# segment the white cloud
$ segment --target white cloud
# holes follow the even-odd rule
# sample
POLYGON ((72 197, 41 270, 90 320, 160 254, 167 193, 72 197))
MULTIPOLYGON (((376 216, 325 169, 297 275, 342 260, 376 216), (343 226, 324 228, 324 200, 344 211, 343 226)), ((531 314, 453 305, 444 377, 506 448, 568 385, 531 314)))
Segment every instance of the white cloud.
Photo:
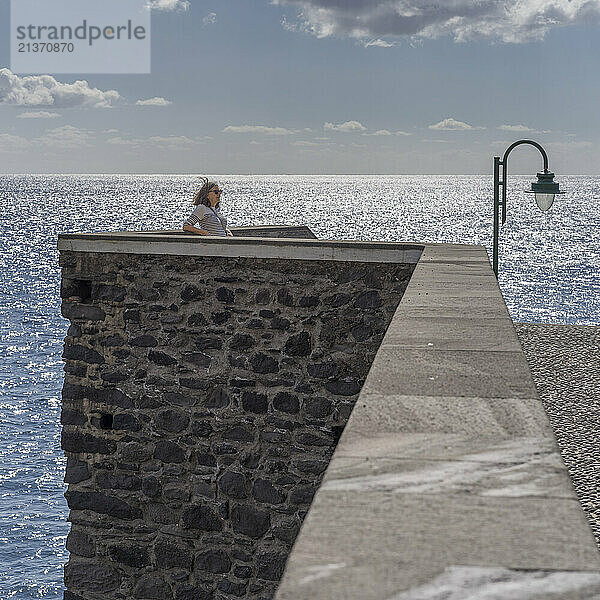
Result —
POLYGON ((22 119, 47 119, 58 118, 62 116, 58 113, 43 111, 32 111, 28 112, 21 113, 15 118, 22 119))
POLYGON ((395 42, 388 42, 384 40, 380 39, 376 39, 374 40, 364 41, 363 44, 364 48, 373 47, 389 48, 399 45, 395 42))
POLYGON ((400 136, 408 136, 412 135, 411 133, 399 130, 395 132, 395 135, 400 136))
POLYGON ((187 11, 190 6, 190 2, 187 0, 148 0, 146 6, 152 10, 165 11, 187 11))
POLYGON ((535 130, 526 126, 522 125, 507 125, 505 124, 498 127, 499 130, 515 132, 535 132, 535 130))
POLYGON ((498 40, 508 43, 519 43, 534 40, 540 40, 552 29, 571 25, 594 24, 600 22, 600 0, 477 0, 455 0, 443 2, 433 2, 425 0, 271 0, 275 5, 290 5, 298 8, 298 20, 294 23, 282 22, 288 30, 305 31, 320 38, 335 36, 379 41, 385 38, 407 37, 411 39, 435 38, 449 36, 460 42, 476 39, 498 40))
POLYGON ((120 136, 113 137, 106 140, 107 144, 120 146, 133 147, 149 147, 149 146, 166 149, 183 149, 192 146, 205 143, 203 138, 191 138, 187 136, 180 136, 173 135, 169 136, 153 136, 146 138, 128 138, 120 136))
POLYGON ((389 136, 393 135, 389 130, 381 129, 383 130, 378 130, 372 133, 364 133, 361 135, 366 136, 389 136))
POLYGON ((359 132, 366 131, 367 128, 358 121, 353 120, 338 124, 334 124, 327 121, 324 125, 324 129, 327 131, 350 132, 359 132))
POLYGON ((322 144, 315 142, 308 141, 304 141, 300 140, 302 141, 296 141, 292 142, 293 147, 294 146, 301 147, 320 147, 323 145, 322 144))
POLYGON ((88 145, 93 136, 90 131, 81 129, 70 125, 66 125, 48 131, 42 136, 34 140, 34 143, 41 144, 59 149, 64 149, 79 148, 88 145))
POLYGON ((441 121, 435 124, 429 125, 429 129, 436 130, 452 131, 463 130, 467 130, 484 129, 481 127, 475 127, 465 122, 459 121, 453 118, 446 118, 441 121))
POLYGON ((0 152, 8 153, 19 152, 25 151, 27 149, 31 146, 31 142, 25 138, 18 136, 10 134, 0 134, 0 152))
POLYGON ((48 130, 41 136, 32 139, 6 134, 0 134, 0 147, 3 152, 16 152, 25 150, 32 151, 38 150, 42 147, 48 147, 55 151, 60 151, 66 149, 80 148, 88 145, 93 137, 93 132, 75 127, 70 125, 60 127, 48 130))
POLYGON ((211 25, 216 23, 217 19, 217 14, 213 12, 212 12, 208 14, 202 19, 203 24, 206 25, 211 25))
POLYGON ((154 97, 149 99, 143 100, 138 100, 136 103, 137 106, 144 106, 163 107, 168 106, 172 104, 172 102, 161 97, 154 97))
POLYGON ((20 77, 4 67, 0 72, 0 104, 21 106, 40 107, 52 106, 56 108, 75 107, 107 108, 113 106, 120 98, 119 92, 113 90, 104 91, 90 87, 87 81, 79 80, 71 84, 62 83, 49 75, 40 75, 20 77))
POLYGON ((297 132, 281 127, 273 127, 254 125, 242 125, 236 126, 230 125, 223 128, 223 133, 243 133, 241 134, 249 133, 280 136, 291 135, 297 132))
POLYGON ((441 139, 423 139, 422 141, 426 143, 449 143, 450 141, 451 140, 441 139))

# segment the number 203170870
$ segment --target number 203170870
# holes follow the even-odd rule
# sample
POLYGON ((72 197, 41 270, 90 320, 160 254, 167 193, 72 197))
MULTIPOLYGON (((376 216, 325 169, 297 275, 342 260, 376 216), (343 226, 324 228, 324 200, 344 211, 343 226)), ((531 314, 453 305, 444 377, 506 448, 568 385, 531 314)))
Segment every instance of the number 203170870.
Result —
POLYGON ((18 53, 41 53, 45 52, 52 53, 66 53, 64 52, 72 53, 75 48, 73 43, 60 42, 50 43, 18 43, 18 53))

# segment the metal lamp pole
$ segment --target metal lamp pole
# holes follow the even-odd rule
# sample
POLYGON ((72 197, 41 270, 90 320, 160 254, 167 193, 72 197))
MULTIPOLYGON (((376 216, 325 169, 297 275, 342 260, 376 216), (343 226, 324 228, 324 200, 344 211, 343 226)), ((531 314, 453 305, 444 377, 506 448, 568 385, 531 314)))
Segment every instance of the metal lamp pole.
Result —
POLYGON ((500 219, 500 208, 502 208, 502 225, 506 220, 507 207, 506 198, 506 189, 508 170, 508 156, 515 147, 524 144, 532 145, 540 151, 543 159, 543 171, 537 174, 537 182, 532 182, 530 193, 534 193, 538 207, 544 211, 549 209, 552 205, 555 195, 565 193, 559 191, 559 184, 554 182, 554 173, 549 172, 547 154, 540 144, 532 140, 519 140, 508 147, 502 158, 494 156, 494 195, 493 268, 494 272, 498 277, 498 254, 500 219), (502 187, 502 194, 500 197, 500 187, 502 187))

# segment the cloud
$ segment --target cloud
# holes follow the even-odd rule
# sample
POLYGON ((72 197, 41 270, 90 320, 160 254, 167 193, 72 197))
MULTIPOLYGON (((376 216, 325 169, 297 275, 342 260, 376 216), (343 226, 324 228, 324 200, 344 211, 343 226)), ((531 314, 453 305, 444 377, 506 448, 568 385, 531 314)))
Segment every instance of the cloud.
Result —
POLYGON ((187 11, 190 6, 190 2, 187 0, 148 0, 146 6, 152 10, 165 11, 187 11))
POLYGON ((297 132, 281 127, 273 127, 253 125, 242 125, 236 126, 230 125, 222 129, 223 133, 243 133, 241 134, 249 133, 269 135, 279 136, 292 135, 297 132))
POLYGON ((393 135, 390 131, 383 129, 382 130, 378 130, 372 133, 364 133, 361 135, 366 136, 389 136, 393 135))
POLYGON ((367 128, 359 122, 352 120, 337 125, 329 122, 324 123, 324 129, 327 131, 350 132, 359 132, 366 131, 367 128))
POLYGON ((465 122, 459 121, 453 118, 446 118, 441 121, 437 123, 431 125, 427 128, 434 130, 454 131, 463 130, 467 130, 484 129, 481 127, 475 127, 465 122))
POLYGON ((88 145, 93 136, 92 132, 69 125, 65 125, 48 131, 42 136, 33 140, 34 144, 40 144, 60 149, 66 149, 79 148, 88 145))
POLYGON ((172 104, 172 102, 161 97, 154 97, 149 99, 143 100, 138 100, 136 103, 137 106, 144 106, 163 107, 168 106, 172 104))
POLYGON ((373 47, 389 48, 399 45, 395 42, 388 42, 384 40, 380 39, 376 39, 374 40, 364 41, 363 44, 364 48, 373 47))
POLYGON ((22 152, 30 148, 31 142, 25 138, 17 136, 10 134, 0 134, 0 152, 7 153, 22 152))
POLYGON ((301 141, 296 141, 292 142, 293 147, 294 146, 301 147, 321 147, 324 145, 316 142, 306 141, 299 140, 301 141))
POLYGON ((146 138, 127 138, 120 136, 113 137, 106 140, 106 144, 129 147, 153 147, 167 149, 183 149, 192 146, 205 143, 204 140, 207 138, 192 138, 184 136, 169 135, 171 136, 153 136, 146 138))
POLYGON ((498 127, 499 130, 515 132, 535 132, 535 130, 526 126, 522 125, 507 125, 505 124, 498 127))
POLYGON ((217 19, 217 14, 213 12, 212 12, 208 14, 202 19, 203 24, 206 25, 211 25, 216 23, 217 19))
POLYGON ((408 136, 412 135, 411 133, 399 130, 395 132, 395 135, 400 136, 408 136))
POLYGON ((6 68, 1 68, 0 73, 0 104, 9 105, 37 107, 52 107, 56 108, 77 107, 106 108, 113 106, 120 98, 119 92, 113 90, 103 91, 96 88, 91 88, 87 81, 79 80, 71 84, 62 83, 49 75, 42 75, 19 77, 6 68))
POLYGON ((319 38, 336 36, 390 43, 385 38, 431 39, 448 36, 459 42, 480 39, 516 43, 542 39, 552 29, 566 26, 598 23, 600 19, 600 0, 481 0, 455 0, 443 2, 423 0, 271 0, 274 5, 298 7, 298 20, 294 23, 282 22, 287 29, 307 32, 319 38))
POLYGON ((15 118, 22 119, 45 119, 58 118, 62 116, 58 113, 43 111, 38 111, 36 112, 32 111, 28 112, 21 113, 15 118))

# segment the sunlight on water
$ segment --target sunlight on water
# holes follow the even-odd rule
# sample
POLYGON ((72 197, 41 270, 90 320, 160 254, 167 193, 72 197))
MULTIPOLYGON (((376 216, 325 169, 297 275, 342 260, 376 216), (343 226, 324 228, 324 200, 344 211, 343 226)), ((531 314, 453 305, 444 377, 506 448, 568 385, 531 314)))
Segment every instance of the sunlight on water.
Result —
MULTIPOLYGON (((56 239, 59 232, 179 229, 191 209, 191 198, 199 180, 192 176, 19 176, 0 176, 1 227, 0 256, 4 285, 0 290, 0 351, 3 359, 0 371, 0 534, 0 597, 21 600, 62 598, 62 566, 69 556, 64 547, 68 529, 62 479, 65 463, 60 447, 60 395, 62 383, 62 343, 68 324, 60 317, 59 280, 56 239)), ((491 249, 491 177, 399 176, 225 176, 218 179, 224 189, 223 208, 231 226, 262 224, 307 224, 320 238, 482 244, 491 249)), ((528 186, 529 178, 510 177, 507 222, 501 231, 500 283, 513 320, 530 322, 600 324, 600 177, 560 177, 561 188, 567 192, 548 213, 539 213, 531 197, 520 192, 528 186)))

